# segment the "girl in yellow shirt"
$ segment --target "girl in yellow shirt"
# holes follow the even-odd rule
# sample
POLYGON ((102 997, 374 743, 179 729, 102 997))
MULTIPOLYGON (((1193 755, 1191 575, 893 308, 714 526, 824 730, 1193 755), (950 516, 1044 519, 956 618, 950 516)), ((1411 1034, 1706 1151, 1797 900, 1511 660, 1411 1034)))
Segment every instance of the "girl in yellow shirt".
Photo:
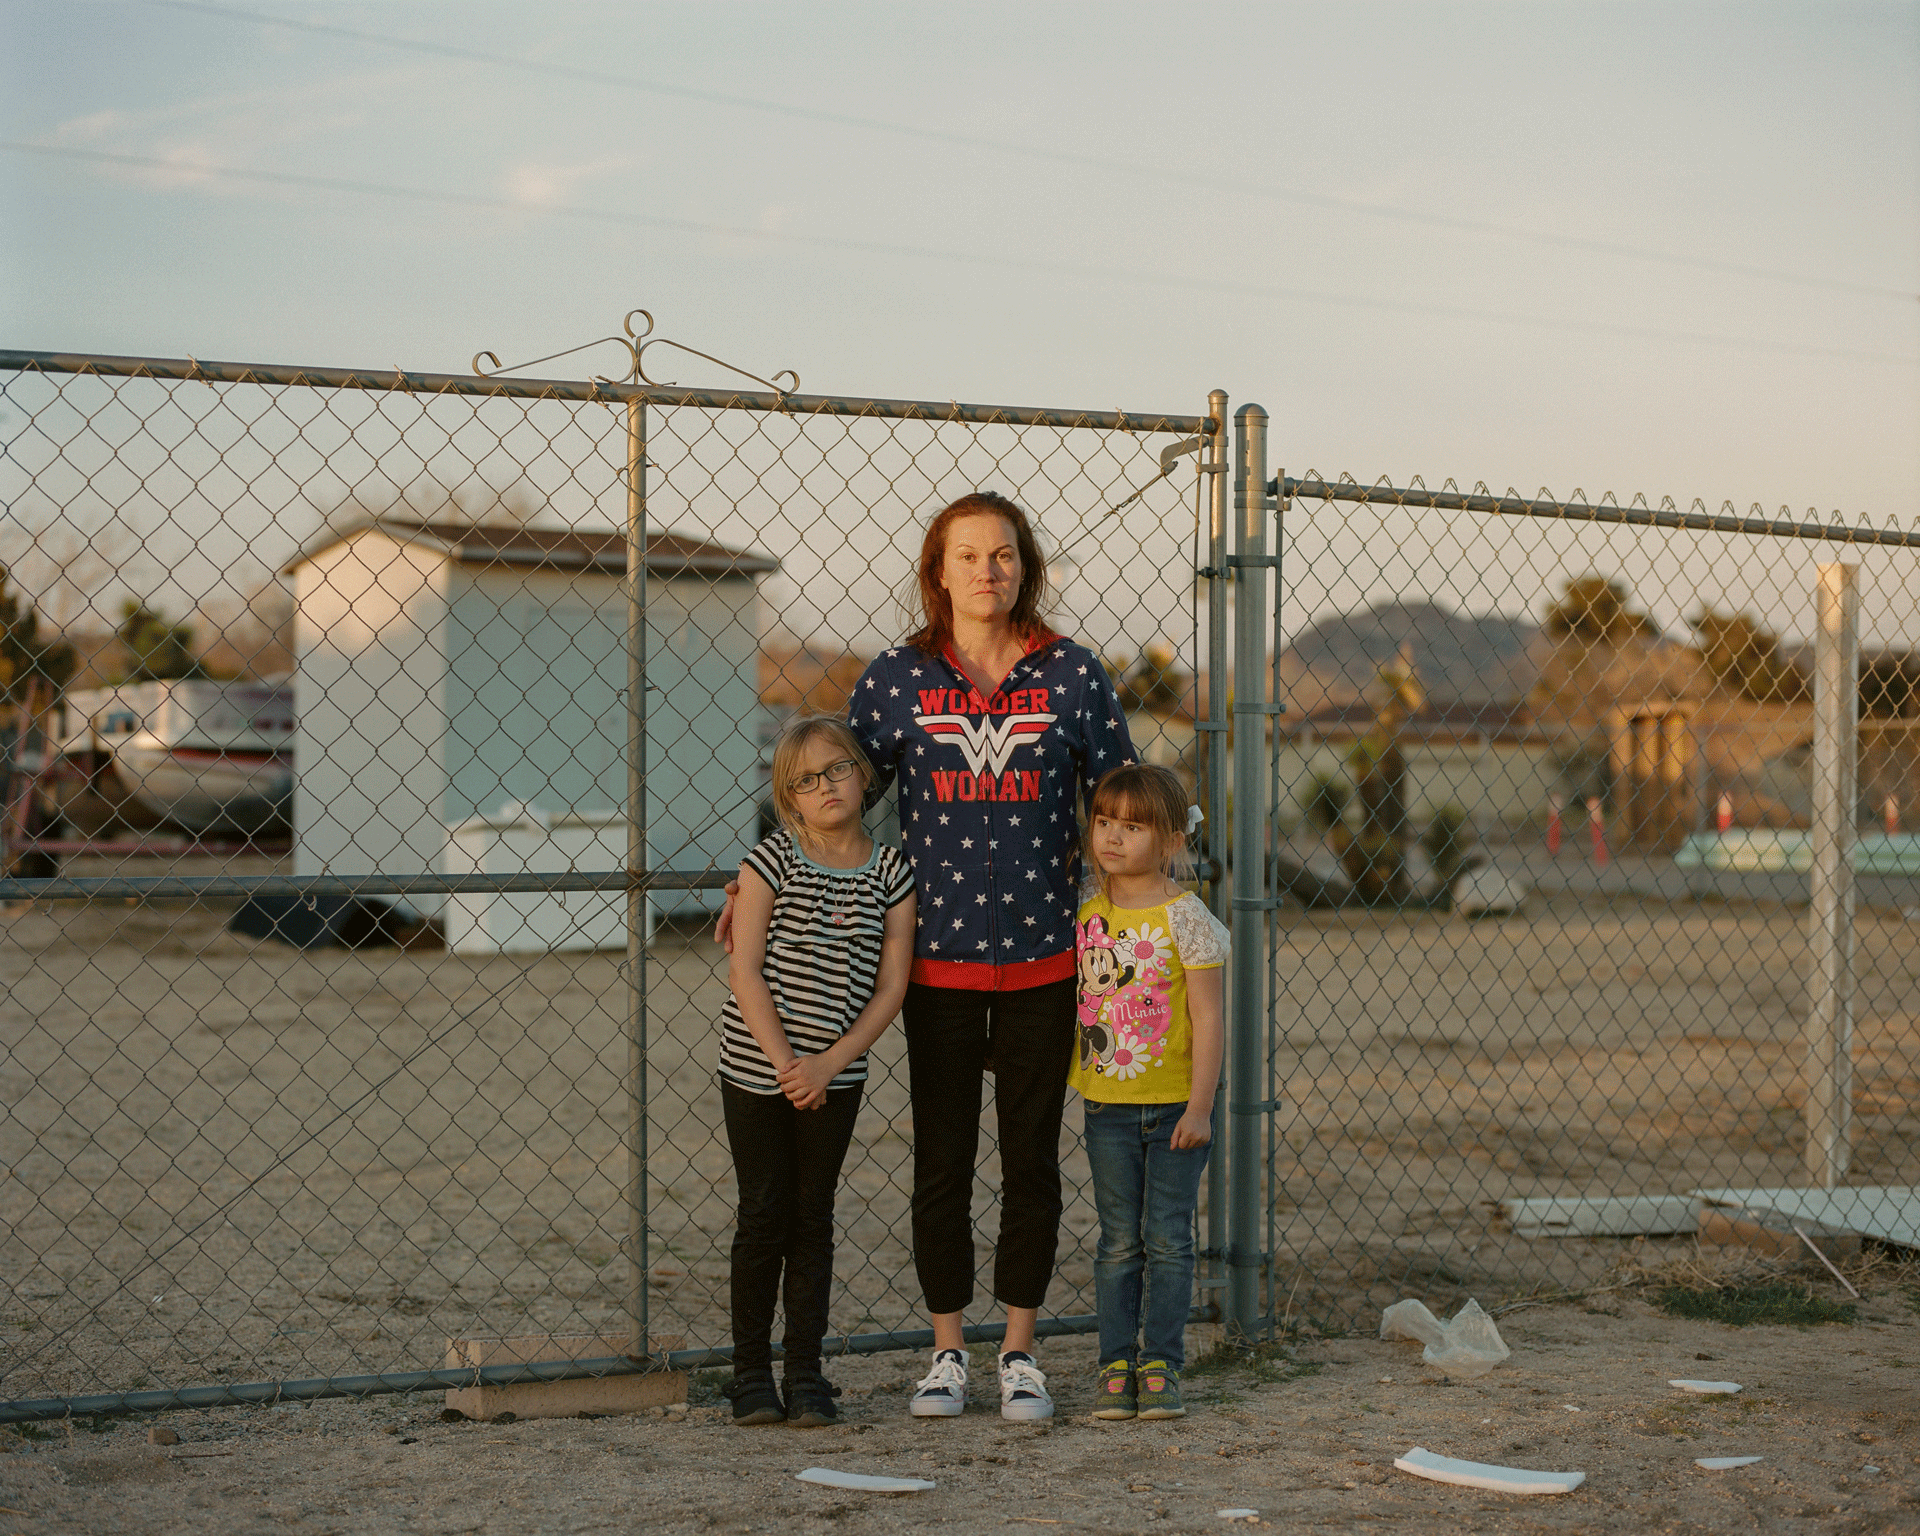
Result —
POLYGON ((1187 839, 1190 812, 1181 780, 1166 768, 1134 764, 1108 773, 1096 787, 1084 850, 1092 878, 1075 926, 1078 987, 1077 1052, 1068 1082, 1084 1099, 1085 1139, 1101 1228, 1095 1270, 1102 1367, 1096 1418, 1170 1418, 1184 1415, 1179 1383, 1193 1282, 1195 1210, 1210 1148, 1212 1107, 1222 1059, 1222 968, 1227 957, 1227 933, 1198 898, 1175 883, 1170 872, 1187 839))

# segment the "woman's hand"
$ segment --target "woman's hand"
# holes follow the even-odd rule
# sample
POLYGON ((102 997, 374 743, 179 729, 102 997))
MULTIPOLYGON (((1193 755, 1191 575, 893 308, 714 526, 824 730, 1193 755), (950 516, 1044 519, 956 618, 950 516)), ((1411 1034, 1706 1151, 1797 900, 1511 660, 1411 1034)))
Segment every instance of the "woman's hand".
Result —
POLYGON ((837 1074, 833 1065, 822 1054, 798 1055, 778 1072, 779 1085, 796 1109, 818 1109, 824 1106, 828 1086, 837 1074))
POLYGON ((1212 1135, 1210 1106, 1204 1111, 1198 1111, 1190 1104, 1176 1125, 1170 1140, 1172 1150, 1189 1150, 1206 1146, 1210 1143, 1212 1135))
POLYGON ((735 879, 725 885, 726 900, 717 918, 713 935, 715 942, 729 955, 733 953, 732 928, 735 903, 740 891, 739 881, 735 879))

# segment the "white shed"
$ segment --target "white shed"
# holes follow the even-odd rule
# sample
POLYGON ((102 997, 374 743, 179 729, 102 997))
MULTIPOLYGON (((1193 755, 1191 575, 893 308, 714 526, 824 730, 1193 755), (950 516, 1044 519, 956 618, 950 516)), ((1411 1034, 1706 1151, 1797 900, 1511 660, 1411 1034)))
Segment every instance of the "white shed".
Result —
MULTIPOLYGON (((512 801, 560 818, 621 810, 626 798, 626 547, 624 534, 367 519, 327 531, 287 567, 296 591, 295 873, 301 875, 446 872, 451 828, 512 801)), ((777 561, 672 534, 648 537, 648 777, 651 863, 659 868, 731 868, 755 840, 758 583, 777 561)), ((656 905, 663 913, 716 906, 715 892, 663 893, 656 905)), ((437 917, 441 900, 415 903, 437 917)))

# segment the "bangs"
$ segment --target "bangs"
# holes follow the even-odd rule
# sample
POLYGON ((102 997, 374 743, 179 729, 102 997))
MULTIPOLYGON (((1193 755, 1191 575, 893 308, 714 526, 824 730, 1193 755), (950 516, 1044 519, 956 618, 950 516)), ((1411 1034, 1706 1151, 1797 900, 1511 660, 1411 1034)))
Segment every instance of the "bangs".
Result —
POLYGON ((1153 829, 1161 838, 1170 838, 1184 833, 1186 814, 1185 788, 1169 770, 1146 765, 1132 765, 1113 770, 1096 786, 1090 815, 1128 822, 1153 829))

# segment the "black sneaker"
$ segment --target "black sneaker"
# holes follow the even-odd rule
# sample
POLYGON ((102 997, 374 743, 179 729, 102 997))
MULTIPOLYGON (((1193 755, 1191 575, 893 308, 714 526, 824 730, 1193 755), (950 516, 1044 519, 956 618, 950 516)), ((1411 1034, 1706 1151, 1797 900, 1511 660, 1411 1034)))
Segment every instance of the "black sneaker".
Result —
POLYGON ((786 1417, 786 1408, 775 1385, 771 1368, 756 1368, 737 1373, 722 1390, 732 1402, 733 1423, 742 1426, 755 1426, 783 1422, 786 1417))
POLYGON ((784 1377, 787 1401, 786 1421, 798 1427, 817 1427, 835 1423, 839 1417, 835 1399, 840 1396, 840 1389, 832 1384, 816 1369, 796 1368, 787 1370, 784 1377))

